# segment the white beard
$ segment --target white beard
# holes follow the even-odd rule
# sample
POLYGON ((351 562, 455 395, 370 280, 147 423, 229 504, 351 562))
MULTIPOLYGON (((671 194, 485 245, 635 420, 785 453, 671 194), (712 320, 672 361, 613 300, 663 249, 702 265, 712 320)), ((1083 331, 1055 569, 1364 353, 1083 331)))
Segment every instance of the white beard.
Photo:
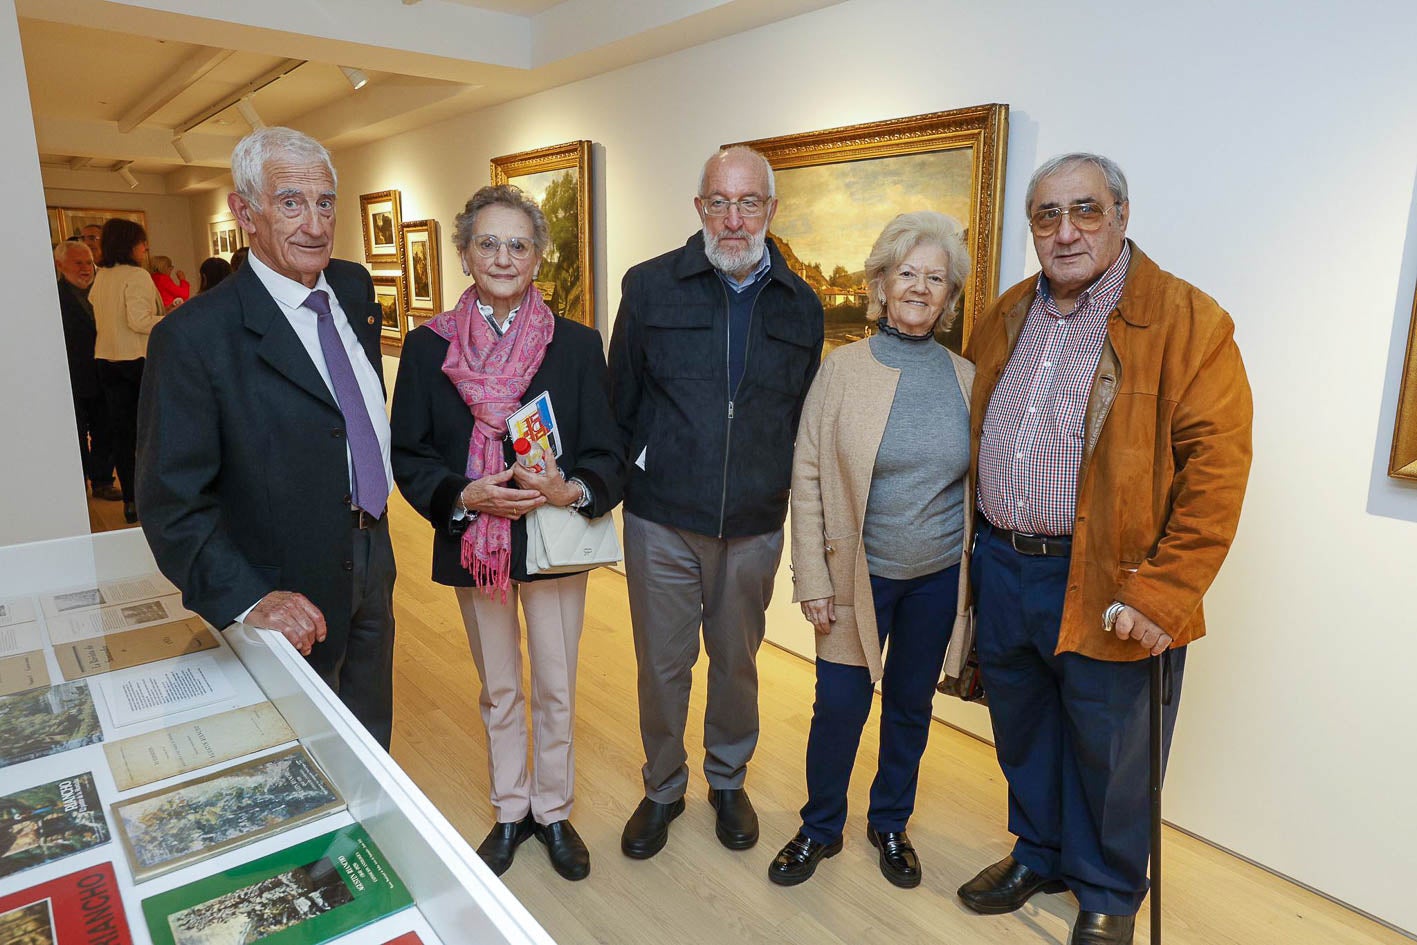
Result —
POLYGON ((703 230, 705 242, 705 254, 715 268, 730 275, 754 268, 762 259, 765 247, 766 229, 748 237, 748 245, 741 250, 736 251, 724 248, 720 244, 719 239, 710 234, 706 225, 703 230))

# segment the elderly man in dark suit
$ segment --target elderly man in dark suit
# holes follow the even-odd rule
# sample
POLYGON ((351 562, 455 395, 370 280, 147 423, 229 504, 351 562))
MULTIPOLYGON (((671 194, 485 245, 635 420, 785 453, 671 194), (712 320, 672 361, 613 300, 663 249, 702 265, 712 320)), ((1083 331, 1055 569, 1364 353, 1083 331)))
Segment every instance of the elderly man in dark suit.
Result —
POLYGON ((232 155, 235 189, 227 203, 251 241, 248 266, 184 306, 182 317, 163 322, 152 334, 140 405, 137 498, 146 535, 162 571, 182 589, 185 604, 219 628, 236 620, 278 631, 292 643, 385 749, 391 736, 394 562, 385 513, 392 480, 379 340, 379 310, 368 271, 355 263, 330 259, 335 223, 336 177, 327 152, 317 141, 287 128, 264 128, 242 139, 232 155))
POLYGON ((114 463, 106 400, 98 379, 94 356, 96 336, 96 323, 88 293, 95 276, 95 261, 92 252, 82 240, 76 239, 58 244, 54 252, 58 281, 58 294, 76 419, 82 466, 95 498, 121 502, 122 493, 114 484, 114 463))

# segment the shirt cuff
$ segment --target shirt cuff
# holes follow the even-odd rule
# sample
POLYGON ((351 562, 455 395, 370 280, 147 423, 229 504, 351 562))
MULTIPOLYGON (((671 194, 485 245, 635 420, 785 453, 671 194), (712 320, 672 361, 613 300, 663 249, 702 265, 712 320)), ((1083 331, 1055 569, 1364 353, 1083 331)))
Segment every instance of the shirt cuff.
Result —
POLYGON ((244 623, 249 615, 259 604, 264 597, 248 607, 236 617, 235 622, 244 623))

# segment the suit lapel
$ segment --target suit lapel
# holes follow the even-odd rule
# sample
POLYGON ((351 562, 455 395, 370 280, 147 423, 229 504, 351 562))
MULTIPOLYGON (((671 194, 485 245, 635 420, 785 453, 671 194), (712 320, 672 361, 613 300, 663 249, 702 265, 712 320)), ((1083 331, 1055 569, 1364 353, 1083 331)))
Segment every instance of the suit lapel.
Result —
POLYGON ((252 270, 245 267, 237 273, 237 284, 245 327, 261 337, 257 348, 260 358, 298 387, 337 410, 338 406, 303 345, 278 306, 252 270))

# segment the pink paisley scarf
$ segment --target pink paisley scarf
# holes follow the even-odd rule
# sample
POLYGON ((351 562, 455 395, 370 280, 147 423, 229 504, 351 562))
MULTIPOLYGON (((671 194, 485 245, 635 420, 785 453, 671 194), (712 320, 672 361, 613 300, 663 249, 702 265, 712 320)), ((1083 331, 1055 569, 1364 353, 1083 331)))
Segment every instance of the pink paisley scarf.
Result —
MULTIPOLYGON (((474 417, 474 427, 469 446, 466 474, 472 480, 504 470, 503 442, 507 417, 521 406, 521 400, 541 363, 554 330, 554 317, 534 285, 530 286, 508 331, 500 339, 477 308, 478 297, 475 285, 464 292, 454 309, 436 316, 429 324, 434 331, 450 343, 441 371, 451 380, 474 417)), ((510 586, 511 520, 485 512, 462 534, 461 563, 473 575, 475 584, 488 595, 500 590, 503 602, 510 586)))

